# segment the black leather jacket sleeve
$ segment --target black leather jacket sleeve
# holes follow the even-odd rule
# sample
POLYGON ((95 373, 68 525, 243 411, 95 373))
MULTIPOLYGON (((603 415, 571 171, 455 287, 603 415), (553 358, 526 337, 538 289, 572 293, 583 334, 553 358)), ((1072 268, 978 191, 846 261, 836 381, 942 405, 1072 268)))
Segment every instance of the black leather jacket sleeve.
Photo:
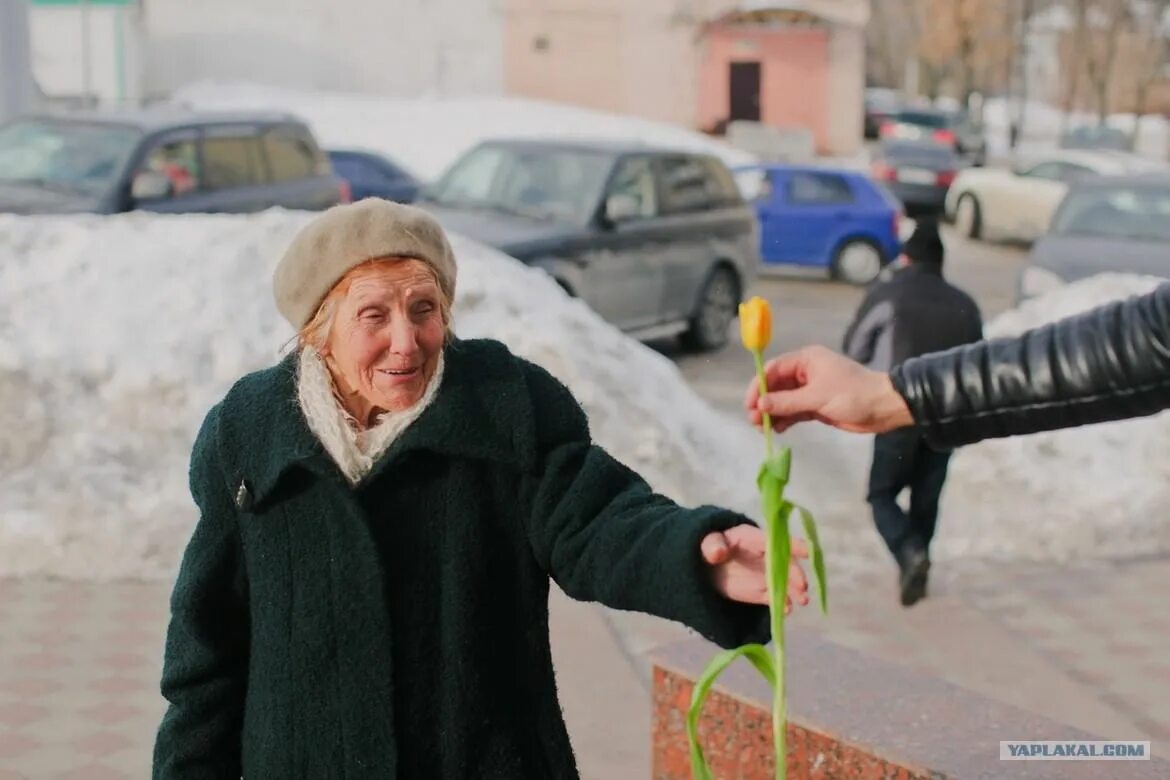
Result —
POLYGON ((933 446, 945 448, 984 440, 1153 414, 1170 406, 1170 284, 1163 284, 1150 294, 1107 305, 1027 332, 1018 337, 990 340, 905 361, 891 372, 892 383, 907 403, 915 420, 933 446))

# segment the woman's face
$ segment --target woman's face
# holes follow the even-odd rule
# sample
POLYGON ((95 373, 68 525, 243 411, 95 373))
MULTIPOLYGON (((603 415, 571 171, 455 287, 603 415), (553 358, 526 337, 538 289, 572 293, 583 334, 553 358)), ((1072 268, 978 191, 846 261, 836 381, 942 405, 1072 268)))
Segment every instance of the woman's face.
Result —
POLYGON ((437 367, 445 338, 440 289, 430 266, 414 258, 374 263, 354 273, 349 286, 340 301, 322 353, 348 406, 355 394, 366 403, 362 411, 367 416, 375 410, 402 411, 414 405, 422 396, 437 367))

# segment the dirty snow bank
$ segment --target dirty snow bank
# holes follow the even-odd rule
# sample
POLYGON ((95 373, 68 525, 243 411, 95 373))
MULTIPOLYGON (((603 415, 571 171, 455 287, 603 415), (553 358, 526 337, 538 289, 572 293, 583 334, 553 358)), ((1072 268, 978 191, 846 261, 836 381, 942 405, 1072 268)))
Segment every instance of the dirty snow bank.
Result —
MULTIPOLYGON (((985 556, 1061 560, 1085 557, 1120 557, 1170 551, 1170 415, 1163 415, 986 442, 959 450, 952 462, 936 550, 940 556, 985 556)), ((1162 280, 1113 273, 1079 281, 1005 313, 988 325, 987 336, 1010 336, 1110 301, 1147 293, 1162 280)))
MULTIPOLYGON (((272 212, 254 216, 0 217, 0 576, 39 573, 86 579, 170 576, 196 517, 185 485, 189 448, 202 416, 240 374, 276 362, 292 334, 276 313, 269 287, 270 274, 286 243, 308 217, 303 214, 272 212)), ((519 354, 540 363, 570 386, 587 410, 597 440, 662 491, 686 503, 720 503, 753 513, 756 506, 753 477, 762 442, 744 423, 728 424, 691 391, 669 360, 619 333, 579 302, 568 299, 548 277, 488 248, 455 238, 461 274, 455 316, 461 337, 498 337, 519 354)))

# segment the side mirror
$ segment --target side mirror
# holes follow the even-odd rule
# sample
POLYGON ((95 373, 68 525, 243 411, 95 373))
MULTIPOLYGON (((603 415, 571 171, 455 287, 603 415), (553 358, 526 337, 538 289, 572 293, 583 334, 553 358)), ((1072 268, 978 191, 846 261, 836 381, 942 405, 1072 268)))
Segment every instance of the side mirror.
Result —
POLYGON ((174 193, 174 188, 170 179, 164 174, 157 171, 146 170, 138 173, 134 176, 131 186, 131 196, 134 202, 160 199, 172 197, 174 193))
POLYGON ((612 224, 616 224, 636 218, 641 215, 641 206, 637 199, 632 196, 624 194, 616 194, 608 197, 605 203, 605 217, 612 224))

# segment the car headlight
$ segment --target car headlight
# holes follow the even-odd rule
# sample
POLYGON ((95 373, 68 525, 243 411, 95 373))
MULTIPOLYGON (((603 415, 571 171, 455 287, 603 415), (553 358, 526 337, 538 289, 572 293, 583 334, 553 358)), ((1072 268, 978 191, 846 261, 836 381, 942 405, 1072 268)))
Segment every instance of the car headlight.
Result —
POLYGON ((1064 286, 1066 282, 1054 272, 1046 269, 1032 266, 1025 268, 1020 279, 1020 293, 1022 297, 1034 297, 1042 295, 1064 286))

